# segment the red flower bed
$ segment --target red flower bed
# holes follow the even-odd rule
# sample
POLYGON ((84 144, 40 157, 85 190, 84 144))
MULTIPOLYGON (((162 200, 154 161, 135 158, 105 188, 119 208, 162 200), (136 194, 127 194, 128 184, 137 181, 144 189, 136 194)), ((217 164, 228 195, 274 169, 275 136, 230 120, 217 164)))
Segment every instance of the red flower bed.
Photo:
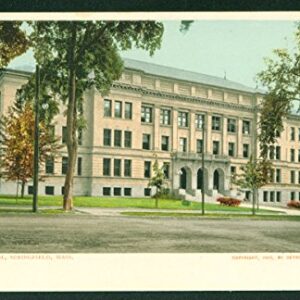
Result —
POLYGON ((292 200, 288 202, 287 205, 288 207, 293 208, 300 208, 300 202, 298 201, 292 200))
POLYGON ((218 203, 219 201, 221 205, 232 206, 239 206, 241 204, 241 200, 236 199, 228 197, 219 197, 217 200, 218 203))

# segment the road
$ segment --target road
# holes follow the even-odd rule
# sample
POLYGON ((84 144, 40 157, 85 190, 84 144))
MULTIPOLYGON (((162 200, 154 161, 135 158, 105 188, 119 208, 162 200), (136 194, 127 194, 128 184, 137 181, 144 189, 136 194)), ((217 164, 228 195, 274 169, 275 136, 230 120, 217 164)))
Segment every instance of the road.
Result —
POLYGON ((299 232, 300 222, 294 221, 282 221, 239 219, 213 219, 162 217, 139 217, 108 215, 90 215, 86 214, 33 216, 24 214, 0 215, 0 253, 116 253, 135 253, 139 252, 148 253, 201 253, 206 252, 213 253, 236 252, 300 252, 300 236, 299 232))

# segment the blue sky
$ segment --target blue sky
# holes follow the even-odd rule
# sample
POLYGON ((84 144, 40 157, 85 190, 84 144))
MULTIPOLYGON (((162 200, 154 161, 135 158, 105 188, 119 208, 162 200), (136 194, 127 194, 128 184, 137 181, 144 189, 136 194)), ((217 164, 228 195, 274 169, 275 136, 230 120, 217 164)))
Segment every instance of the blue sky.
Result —
MULTIPOLYGON (((135 49, 121 53, 123 57, 131 58, 203 73, 223 77, 225 72, 228 79, 242 83, 252 87, 256 86, 255 78, 256 74, 264 68, 263 58, 271 55, 273 48, 287 48, 291 49, 295 44, 294 42, 295 22, 289 21, 197 21, 193 23, 189 31, 185 35, 179 32, 180 21, 164 21, 165 30, 161 49, 157 50, 154 56, 150 57, 146 51, 135 49)), ((31 51, 16 59, 8 66, 14 68, 27 68, 34 65, 34 59, 31 51)))

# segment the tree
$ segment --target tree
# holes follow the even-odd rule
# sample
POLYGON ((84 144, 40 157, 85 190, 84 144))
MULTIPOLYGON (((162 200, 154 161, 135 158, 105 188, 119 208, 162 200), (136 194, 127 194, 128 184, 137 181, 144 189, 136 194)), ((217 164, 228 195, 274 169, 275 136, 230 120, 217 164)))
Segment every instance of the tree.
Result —
MULTIPOLYGON (((83 93, 94 85, 103 96, 108 93, 113 82, 120 77, 123 69, 123 63, 118 51, 129 49, 133 46, 147 50, 151 55, 160 47, 163 31, 163 26, 161 22, 143 21, 130 22, 126 21, 95 21, 65 22, 51 21, 49 22, 31 22, 32 32, 30 39, 37 63, 41 65, 43 74, 41 81, 41 89, 54 97, 58 97, 67 105, 67 136, 68 166, 65 181, 63 208, 70 211, 73 207, 73 177, 77 153, 77 131, 84 126, 83 113, 83 93)), ((33 83, 33 77, 29 82, 33 83)))
POLYGON ((159 166, 157 158, 157 156, 153 165, 153 175, 150 179, 148 185, 150 187, 154 187, 156 188, 155 199, 155 207, 158 208, 158 200, 161 195, 162 190, 165 186, 166 184, 166 180, 164 170, 164 166, 160 167, 159 166))
POLYGON ((0 24, 0 67, 4 67, 14 58, 22 54, 27 50, 29 46, 29 42, 27 38, 26 34, 21 28, 22 22, 12 21, 1 21, 0 24))
POLYGON ((258 161, 254 160, 251 155, 250 158, 246 165, 242 166, 242 174, 236 174, 233 179, 234 184, 239 186, 244 189, 250 189, 252 192, 252 214, 255 215, 255 202, 257 190, 269 182, 269 179, 272 168, 271 167, 271 162, 262 160, 258 161))
MULTIPOLYGON (((27 102, 22 106, 20 107, 16 105, 10 108, 8 114, 2 117, 1 122, 0 138, 1 144, 0 148, 1 160, 0 168, 4 169, 3 173, 7 180, 17 181, 17 183, 21 182, 21 195, 23 198, 25 185, 33 175, 34 140, 34 114, 31 103, 27 102)), ((45 162, 47 158, 54 157, 59 147, 56 139, 49 125, 44 122, 40 122, 40 145, 39 149, 40 153, 40 163, 45 162)))
POLYGON ((289 53, 288 49, 277 49, 273 50, 274 58, 265 58, 266 68, 258 74, 258 78, 263 85, 263 86, 267 88, 267 92, 261 104, 260 115, 260 133, 258 137, 260 144, 260 157, 267 160, 268 153, 273 151, 273 146, 277 139, 276 132, 281 132, 283 129, 283 119, 290 113, 295 100, 300 98, 300 23, 297 24, 296 41, 297 44, 293 53, 289 53))

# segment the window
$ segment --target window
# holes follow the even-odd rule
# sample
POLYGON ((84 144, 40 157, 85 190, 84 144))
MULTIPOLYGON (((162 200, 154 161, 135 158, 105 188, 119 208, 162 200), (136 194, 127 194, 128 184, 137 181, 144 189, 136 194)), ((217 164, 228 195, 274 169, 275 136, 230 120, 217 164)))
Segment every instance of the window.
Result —
POLYGON ((152 108, 147 106, 142 106, 141 111, 141 122, 148 123, 152 123, 152 108))
POLYGON ((151 188, 145 188, 144 191, 144 196, 151 196, 151 188))
POLYGON ((282 192, 278 191, 276 193, 276 200, 277 202, 281 202, 281 193, 282 192))
POLYGON ((120 187, 116 187, 112 190, 114 190, 114 196, 121 196, 121 188, 120 187))
POLYGON ((67 128, 68 127, 64 126, 62 128, 62 142, 64 145, 67 141, 67 128))
POLYGON ((196 143, 197 151, 196 149, 197 153, 202 153, 203 149, 203 140, 201 139, 197 139, 197 145, 196 143))
POLYGON ((290 149, 290 161, 293 162, 295 161, 295 150, 294 149, 290 149))
POLYGON ((129 177, 131 177, 131 164, 132 166, 131 160, 125 159, 124 162, 124 176, 129 177))
POLYGON ((163 165, 163 169, 164 175, 166 179, 169 179, 170 164, 166 162, 164 162, 163 165))
POLYGON ((298 171, 298 184, 300 184, 300 171, 298 171))
POLYGON ((295 192, 291 192, 290 195, 290 200, 295 200, 295 192))
POLYGON ((130 131, 125 131, 124 134, 124 147, 129 148, 133 147, 132 146, 132 132, 130 131))
POLYGON ((195 121, 196 129, 202 129, 204 124, 205 116, 202 114, 196 114, 195 117, 195 121))
POLYGON ((268 201, 268 193, 269 192, 265 191, 263 193, 263 201, 266 202, 268 201))
POLYGON ((144 177, 146 178, 150 178, 151 176, 151 162, 149 161, 145 161, 144 164, 144 177))
POLYGON ((109 158, 103 158, 103 175, 106 176, 110 176, 110 169, 111 159, 109 158))
POLYGON ((63 185, 61 188, 61 195, 65 195, 64 194, 65 187, 63 185))
POLYGON ((281 181, 281 170, 280 169, 276 169, 276 183, 280 183, 281 181))
POLYGON ((243 120, 242 129, 242 133, 246 135, 249 135, 250 133, 250 121, 243 120))
POLYGON ((67 172, 68 164, 68 157, 62 157, 62 168, 61 172, 64 176, 67 172))
POLYGON ((249 144, 243 144, 243 156, 244 158, 248 158, 249 156, 249 144))
POLYGON ((50 157, 46 159, 45 166, 45 170, 46 174, 53 174, 54 172, 54 158, 52 157, 50 157))
POLYGON ((34 190, 33 186, 28 186, 28 195, 33 195, 34 190))
POLYGON ((142 149, 146 150, 150 150, 150 146, 151 148, 150 143, 151 138, 150 134, 143 134, 143 138, 142 149))
POLYGON ((170 125, 171 123, 171 111, 168 109, 161 109, 160 112, 160 124, 165 125, 170 125))
POLYGON ((187 152, 187 138, 180 138, 179 141, 179 151, 182 152, 187 152))
POLYGON ((221 117, 217 116, 212 116, 212 130, 220 131, 221 129, 221 117))
POLYGON ((117 147, 121 147, 122 145, 122 131, 120 130, 114 130, 114 146, 117 147))
POLYGON ((237 132, 236 131, 236 120, 234 119, 228 119, 227 122, 227 131, 233 133, 237 132))
POLYGON ((292 127, 290 129, 290 140, 293 141, 295 140, 295 129, 296 128, 292 127))
POLYGON ((296 171, 292 170, 290 172, 290 183, 294 184, 295 182, 295 172, 296 171))
POLYGON ((188 113, 186 112, 178 112, 178 126, 181 127, 188 127, 188 113))
POLYGON ((246 191, 245 196, 246 200, 249 201, 250 201, 250 197, 251 193, 250 191, 246 191))
POLYGON ((125 103, 125 119, 132 119, 132 103, 126 102, 125 103))
POLYGON ((276 146, 275 151, 276 160, 280 160, 281 158, 281 147, 280 146, 276 146))
POLYGON ((121 159, 114 159, 114 176, 121 176, 121 159))
POLYGON ((111 129, 104 129, 103 134, 103 145, 106 146, 111 146, 111 129))
POLYGON ((231 175, 237 174, 236 173, 236 166, 231 166, 230 169, 231 175))
POLYGON ((274 169, 271 169, 270 172, 270 182, 273 183, 274 183, 274 169))
POLYGON ((270 146, 269 149, 269 158, 272 160, 274 160, 275 154, 275 150, 274 146, 270 146))
POLYGON ((120 101, 115 101, 114 113, 114 117, 117 118, 122 118, 122 102, 120 101))
POLYGON ((48 195, 54 195, 54 186, 46 186, 45 189, 45 194, 48 195))
POLYGON ((300 128, 298 128, 298 141, 300 141, 300 128))
POLYGON ((274 200, 275 196, 274 198, 275 194, 275 193, 276 192, 272 191, 270 193, 270 202, 274 202, 275 198, 274 200))
POLYGON ((124 188, 124 196, 131 196, 132 194, 132 189, 130 188, 124 188))
POLYGON ((109 187, 103 187, 103 195, 106 196, 110 196, 111 194, 111 188, 109 187))
POLYGON ((104 116, 107 117, 111 117, 112 113, 112 102, 111 100, 105 99, 104 102, 104 116))
POLYGON ((298 162, 300 162, 300 149, 298 149, 298 162))
POLYGON ((83 137, 83 131, 81 127, 80 130, 79 128, 77 132, 78 136, 78 145, 82 145, 83 137))
POLYGON ((78 157, 77 162, 77 172, 78 176, 81 176, 82 174, 82 157, 78 157))
POLYGON ((235 143, 229 142, 228 145, 228 154, 230 157, 234 157, 235 155, 235 143))
POLYGON ((213 141, 213 153, 214 155, 218 155, 219 153, 219 145, 220 145, 219 141, 213 141))
POLYGON ((161 145, 161 150, 164 151, 169 151, 169 137, 167 136, 162 136, 161 145))

